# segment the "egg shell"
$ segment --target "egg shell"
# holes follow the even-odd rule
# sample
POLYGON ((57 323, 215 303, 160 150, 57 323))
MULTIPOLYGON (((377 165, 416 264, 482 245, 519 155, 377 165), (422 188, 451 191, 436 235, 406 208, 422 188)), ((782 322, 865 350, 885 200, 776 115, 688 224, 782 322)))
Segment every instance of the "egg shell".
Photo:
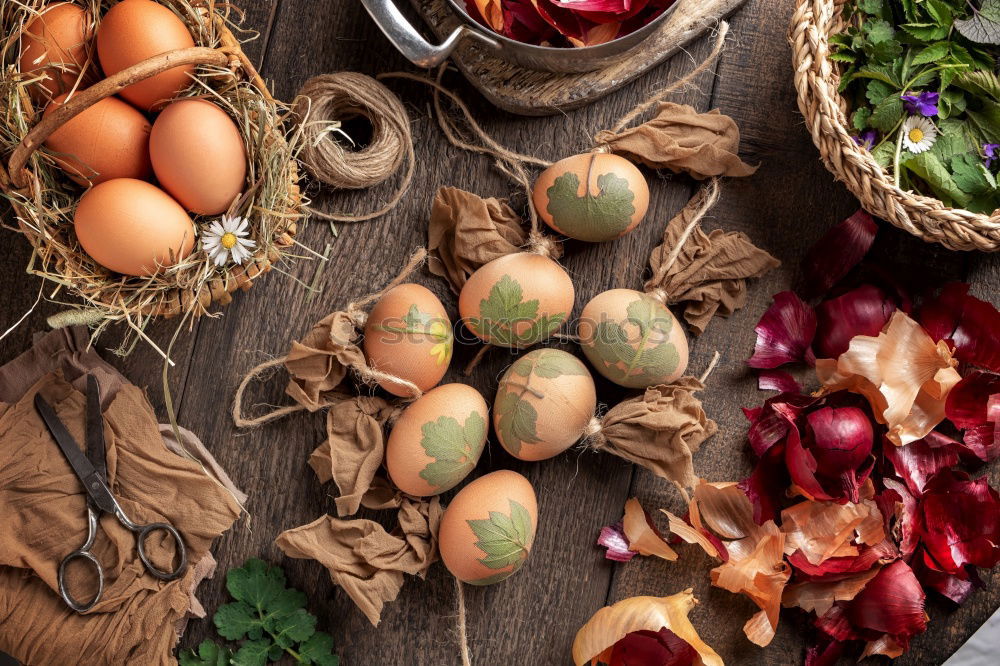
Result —
MULTIPOLYGON (((110 76, 147 59, 166 52, 195 46, 192 35, 182 20, 164 5, 148 0, 125 0, 110 8, 104 16, 97 31, 97 44, 98 58, 106 76, 110 76)), ((195 66, 181 65, 124 88, 117 94, 143 110, 151 110, 159 104, 174 97, 191 85, 195 66)))
MULTIPOLYGON (((370 367, 414 383, 423 391, 427 391, 439 383, 448 369, 452 355, 453 345, 452 325, 440 300, 428 289, 420 285, 407 283, 397 286, 387 292, 370 311, 364 330, 363 350, 370 367)), ((380 381, 380 386, 398 397, 410 395, 406 388, 398 382, 380 381)))
MULTIPOLYGON (((45 142, 45 146, 55 153, 53 157, 70 178, 81 185, 96 184, 118 178, 150 179, 152 172, 149 153, 149 138, 151 127, 144 115, 128 104, 114 97, 108 97, 89 107, 60 126, 45 142)), ((68 95, 59 95, 46 109, 45 116, 55 111, 65 100, 68 95)))
POLYGON ((584 363, 570 353, 556 349, 537 349, 526 354, 510 366, 500 380, 493 410, 494 429, 501 444, 511 455, 522 460, 531 461, 543 460, 557 455, 579 441, 596 410, 596 389, 592 376, 584 363))
POLYGON ((247 163, 245 147, 238 128, 226 112, 211 102, 194 98, 175 101, 167 106, 156 118, 150 138, 150 154, 154 171, 161 186, 188 210, 199 215, 216 215, 226 211, 243 189, 246 177, 247 163))
POLYGON ((76 83, 83 67, 87 65, 89 52, 91 48, 91 22, 88 13, 80 6, 65 2, 46 5, 39 13, 27 23, 21 37, 21 49, 18 66, 22 74, 38 75, 44 72, 47 78, 30 87, 31 97, 38 101, 71 91, 76 83))
POLYGON ((688 363, 688 342, 681 325, 663 304, 647 294, 627 289, 612 289, 596 296, 583 308, 577 330, 582 350, 595 369, 611 381, 628 388, 641 388, 671 382, 683 375, 688 363))
POLYGON ((161 267, 170 266, 189 255, 194 246, 195 230, 191 219, 179 204, 163 191, 148 182, 134 179, 123 178, 107 181, 93 187, 84 194, 77 205, 74 220, 76 234, 84 250, 98 263, 110 270, 127 275, 140 276, 152 275, 161 267))
POLYGON ((464 384, 453 383, 443 385, 426 393, 407 407, 395 422, 386 443, 385 462, 390 478, 396 486, 408 494, 420 497, 439 494, 452 488, 462 481, 477 464, 486 441, 488 430, 488 407, 482 396, 476 389, 464 384))
POLYGON ((592 152, 562 159, 543 171, 534 184, 532 196, 534 206, 540 218, 551 228, 571 238, 591 242, 609 241, 628 233, 640 223, 647 211, 649 203, 649 190, 645 178, 636 166, 624 158, 613 154, 592 152))
POLYGON ((528 347, 549 337, 569 318, 574 302, 574 289, 572 281, 564 269, 553 260, 535 253, 517 253, 501 257, 482 266, 470 276, 459 295, 459 312, 466 327, 481 339, 493 345, 509 347, 528 347))
POLYGON ((439 549, 442 560, 450 573, 463 582, 475 585, 489 585, 503 580, 519 570, 528 556, 537 530, 537 502, 535 493, 530 483, 524 476, 510 470, 499 470, 483 476, 473 481, 459 491, 444 512, 439 529, 439 549))

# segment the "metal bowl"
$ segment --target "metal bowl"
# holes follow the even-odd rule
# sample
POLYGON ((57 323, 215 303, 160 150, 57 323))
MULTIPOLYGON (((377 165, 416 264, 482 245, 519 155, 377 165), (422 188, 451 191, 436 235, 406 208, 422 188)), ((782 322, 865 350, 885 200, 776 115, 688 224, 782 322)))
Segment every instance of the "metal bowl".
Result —
POLYGON ((629 34, 599 45, 575 48, 562 48, 538 46, 519 42, 500 35, 482 25, 470 16, 457 0, 446 0, 463 24, 458 27, 439 45, 430 44, 400 12, 392 0, 361 0, 362 4, 385 35, 407 59, 416 65, 429 68, 438 65, 446 59, 465 36, 475 40, 491 55, 507 62, 533 70, 566 73, 586 72, 604 68, 628 58, 646 38, 655 32, 675 9, 680 1, 675 2, 648 24, 629 34))

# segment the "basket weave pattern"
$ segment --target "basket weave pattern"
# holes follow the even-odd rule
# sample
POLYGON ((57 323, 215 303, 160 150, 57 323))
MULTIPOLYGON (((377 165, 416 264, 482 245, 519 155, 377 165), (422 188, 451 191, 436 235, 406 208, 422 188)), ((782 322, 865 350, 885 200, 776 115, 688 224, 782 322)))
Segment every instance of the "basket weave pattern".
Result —
MULTIPOLYGON (((298 182, 299 176, 294 158, 287 165, 287 193, 281 210, 271 211, 275 219, 272 238, 242 265, 235 265, 206 279, 198 276, 182 275, 168 289, 144 290, 136 279, 125 279, 108 271, 99 276, 83 275, 74 270, 74 265, 92 260, 84 256, 67 255, 53 239, 70 233, 64 218, 46 214, 46 198, 51 196, 34 170, 33 153, 58 126, 80 111, 120 90, 124 85, 116 84, 140 72, 142 79, 182 62, 208 65, 230 71, 233 81, 251 85, 263 100, 274 101, 266 85, 243 52, 239 41, 230 30, 223 15, 209 9, 212 4, 200 5, 200 15, 214 26, 217 44, 163 54, 137 64, 78 93, 76 107, 63 117, 60 109, 34 125, 0 167, 0 188, 8 193, 20 230, 33 247, 32 266, 43 266, 45 271, 33 271, 54 281, 112 318, 140 316, 167 317, 190 313, 195 316, 205 313, 212 304, 224 305, 230 302, 234 291, 249 288, 256 278, 270 270, 293 244, 302 203, 298 182)), ((280 126, 267 125, 265 146, 287 141, 280 126)), ((214 76, 206 75, 205 82, 211 86, 214 76)))
POLYGON ((800 110, 827 169, 846 185, 867 211, 928 242, 935 242, 953 250, 1000 251, 1000 210, 989 216, 946 206, 940 200, 900 189, 889 174, 852 137, 847 116, 847 104, 839 93, 840 69, 828 57, 830 51, 829 38, 843 29, 842 9, 847 0, 798 0, 789 33, 794 67, 794 80, 800 110))

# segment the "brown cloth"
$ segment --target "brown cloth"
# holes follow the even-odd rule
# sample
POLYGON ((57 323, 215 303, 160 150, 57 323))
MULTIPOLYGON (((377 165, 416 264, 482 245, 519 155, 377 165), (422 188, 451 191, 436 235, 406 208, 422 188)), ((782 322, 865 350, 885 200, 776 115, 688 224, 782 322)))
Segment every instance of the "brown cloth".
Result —
POLYGON ((311 453, 309 462, 322 484, 334 480, 340 493, 336 500, 338 515, 345 516, 356 513, 377 472, 383 461, 385 445, 384 425, 397 409, 381 397, 358 396, 334 401, 327 413, 327 440, 311 453))
POLYGON ((342 385, 350 367, 368 367, 363 353, 357 344, 359 337, 358 329, 363 326, 363 322, 358 322, 357 316, 338 310, 328 315, 318 322, 301 341, 293 341, 285 360, 285 365, 291 377, 286 391, 288 395, 311 412, 317 411, 328 404, 331 397, 342 385))
POLYGON ((780 265, 779 261, 765 251, 757 248, 745 234, 717 229, 706 234, 696 219, 708 193, 703 188, 691 200, 666 226, 661 244, 652 251, 649 261, 654 274, 643 287, 648 292, 658 292, 658 296, 667 304, 686 302, 684 317, 696 335, 701 335, 714 315, 728 316, 746 304, 747 279, 759 277, 780 265))
POLYGON ((425 502, 396 492, 382 479, 363 499, 364 506, 374 509, 398 508, 398 528, 390 534, 379 523, 365 519, 345 520, 324 516, 309 524, 283 532, 276 540, 276 544, 289 558, 314 559, 328 569, 332 581, 347 593, 374 626, 378 624, 384 604, 396 598, 407 574, 424 577, 431 564, 437 559, 437 533, 443 510, 437 497, 425 502))
MULTIPOLYGON (((28 665, 70 664, 175 664, 172 651, 187 618, 205 613, 192 595, 199 582, 215 570, 209 547, 238 517, 243 496, 223 486, 229 478, 210 476, 219 466, 189 432, 181 431, 182 443, 163 433, 144 394, 88 349, 86 329, 59 330, 38 338, 33 348, 0 369, 0 514, 5 522, 0 533, 0 649, 28 665), (126 513, 138 523, 169 521, 185 536, 190 567, 180 579, 165 583, 147 574, 138 558, 133 535, 110 516, 102 516, 94 552, 105 569, 105 588, 102 600, 84 616, 71 611, 57 594, 57 568, 63 556, 83 544, 86 534, 86 494, 34 409, 33 398, 38 392, 48 400, 78 442, 84 443, 85 378, 90 371, 101 381, 109 483, 126 513), (170 451, 182 444, 197 461, 170 451)), ((154 538, 147 542, 150 558, 165 565, 173 546, 154 538)), ((94 588, 88 570, 68 582, 77 595, 85 599, 94 588)))
POLYGON ((683 488, 692 487, 697 480, 693 467, 692 457, 703 441, 716 434, 717 424, 708 418, 700 402, 693 394, 705 388, 701 382, 691 377, 682 377, 673 384, 648 387, 643 395, 627 400, 610 409, 601 420, 600 431, 589 439, 589 447, 604 450, 644 467, 683 488))
POLYGON ((717 109, 704 113, 699 113, 689 105, 662 102, 658 104, 656 116, 643 124, 617 133, 607 130, 598 133, 595 139, 599 145, 607 145, 610 151, 653 168, 667 168, 675 172, 687 172, 697 180, 717 176, 742 177, 752 175, 757 168, 744 163, 738 156, 740 136, 739 129, 734 120, 717 109))
POLYGON ((443 187, 438 190, 433 202, 428 229, 429 269, 433 274, 446 278, 455 294, 459 292, 470 275, 481 266, 497 258, 518 252, 527 240, 527 234, 517 213, 505 203, 495 198, 482 198, 472 193, 453 187, 443 187))

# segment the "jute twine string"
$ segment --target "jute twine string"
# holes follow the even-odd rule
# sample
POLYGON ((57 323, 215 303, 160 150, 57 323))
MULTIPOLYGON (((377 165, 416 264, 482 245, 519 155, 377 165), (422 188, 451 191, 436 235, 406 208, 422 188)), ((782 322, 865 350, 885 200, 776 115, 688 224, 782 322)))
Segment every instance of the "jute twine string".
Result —
MULTIPOLYGON (((280 407, 256 417, 244 416, 242 408, 244 394, 249 384, 267 370, 286 363, 287 355, 262 362, 253 368, 243 377, 235 393, 231 416, 236 426, 242 428, 255 427, 306 409, 305 405, 299 404, 280 407)), ((367 318, 366 307, 381 298, 384 294, 404 281, 425 262, 427 253, 425 248, 421 248, 413 253, 401 272, 380 290, 348 304, 344 311, 357 330, 363 328, 367 318)), ((410 399, 417 399, 424 393, 413 382, 366 365, 365 366, 352 366, 353 373, 365 384, 372 385, 383 382, 389 382, 402 385, 407 391, 410 399)))
POLYGON ((869 152, 854 142, 847 117, 847 103, 838 91, 841 77, 838 69, 828 57, 831 52, 830 36, 843 30, 843 0, 798 0, 791 22, 789 35, 794 65, 794 78, 799 108, 827 169, 846 185, 867 211, 928 242, 936 242, 952 250, 1000 251, 1000 210, 989 216, 946 206, 940 200, 903 190, 896 185, 892 176, 875 161, 869 152))
POLYGON ((299 116, 304 142, 299 158, 316 179, 337 189, 361 189, 380 184, 396 175, 405 160, 406 168, 399 185, 390 199, 375 211, 361 214, 327 213, 310 207, 308 212, 320 218, 342 222, 356 222, 374 219, 390 211, 399 203, 411 184, 415 165, 414 149, 409 117, 403 104, 395 94, 375 79, 355 72, 338 72, 316 76, 308 80, 300 91, 292 110, 299 116), (334 138, 337 121, 360 116, 366 118, 372 126, 372 138, 367 146, 357 151, 348 150, 334 138))
MULTIPOLYGON (((696 208, 692 214, 690 220, 665 261, 661 264, 647 283, 662 283, 669 271, 675 263, 683 247, 696 227, 698 227, 705 216, 714 206, 718 202, 720 195, 719 178, 713 177, 697 192, 688 205, 696 204, 696 208)), ((657 287, 647 291, 650 296, 665 304, 668 299, 668 294, 661 288, 657 287)))
POLYGON ((471 666, 471 659, 467 633, 467 626, 466 607, 463 586, 461 581, 455 576, 456 592, 458 611, 457 625, 459 640, 459 646, 462 666, 471 666))

